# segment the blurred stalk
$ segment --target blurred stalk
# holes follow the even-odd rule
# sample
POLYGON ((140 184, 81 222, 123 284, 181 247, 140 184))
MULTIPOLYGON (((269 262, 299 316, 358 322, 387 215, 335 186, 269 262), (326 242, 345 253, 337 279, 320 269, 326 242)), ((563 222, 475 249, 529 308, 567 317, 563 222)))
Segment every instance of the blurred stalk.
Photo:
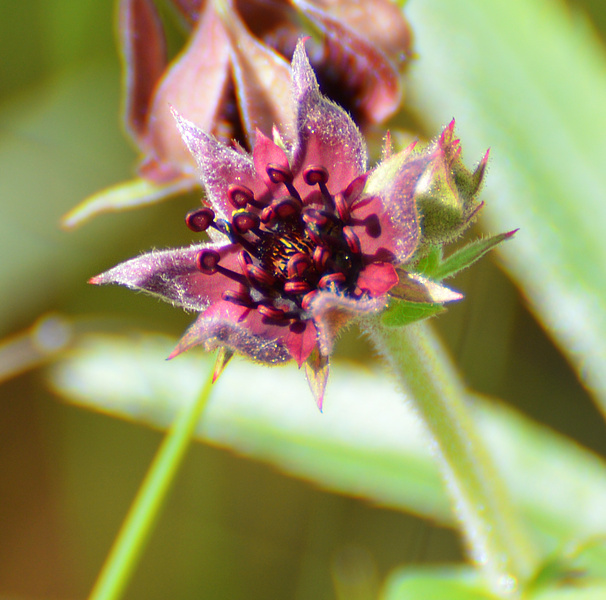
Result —
POLYGON ((41 317, 29 328, 12 336, 0 341, 0 383, 29 370, 43 365, 60 355, 62 351, 68 348, 73 338, 72 325, 67 319, 57 314, 51 313, 41 317))
POLYGON ((458 373, 438 340, 426 324, 419 323, 400 328, 382 326, 378 318, 367 330, 372 341, 390 365, 403 388, 410 393, 409 398, 427 428, 448 491, 471 557, 482 569, 492 589, 501 596, 517 596, 521 585, 531 577, 537 564, 537 556, 524 528, 511 504, 509 496, 485 449, 469 415, 466 403, 466 391, 458 373))
POLYGON ((189 405, 183 408, 166 435, 149 469, 102 569, 88 600, 116 600, 121 597, 138 563, 145 545, 159 516, 161 509, 175 479, 209 398, 212 385, 212 373, 208 378, 197 399, 189 405))

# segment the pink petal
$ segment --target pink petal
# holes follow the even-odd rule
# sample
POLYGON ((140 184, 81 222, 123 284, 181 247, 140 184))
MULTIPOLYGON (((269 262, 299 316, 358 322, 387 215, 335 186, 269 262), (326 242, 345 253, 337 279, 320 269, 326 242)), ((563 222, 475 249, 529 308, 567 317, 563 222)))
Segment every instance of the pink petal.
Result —
POLYGON ((359 274, 356 284, 361 290, 369 293, 371 297, 376 297, 383 296, 399 282, 399 277, 393 265, 389 263, 372 263, 363 268, 359 274))
POLYGON ((267 364, 277 364, 294 358, 300 366, 317 346, 315 329, 312 323, 299 323, 300 327, 294 327, 288 324, 277 325, 265 322, 264 318, 255 310, 224 301, 218 301, 207 308, 185 334, 169 358, 171 358, 196 345, 202 344, 209 351, 223 346, 259 362, 267 364))
POLYGON ((327 356, 331 354, 336 337, 340 329, 362 315, 382 310, 386 307, 387 301, 386 297, 358 299, 329 292, 319 292, 313 301, 310 308, 318 335, 318 346, 321 354, 327 356))
POLYGON ((111 269, 93 278, 89 282, 95 284, 119 284, 135 290, 143 291, 188 310, 201 311, 206 310, 211 303, 220 301, 223 291, 236 288, 237 284, 231 279, 220 273, 205 275, 196 268, 195 260, 200 250, 211 247, 220 253, 220 264, 232 270, 237 270, 237 253, 241 247, 233 245, 199 244, 190 247, 161 251, 154 251, 122 263, 111 269))
POLYGON ((290 167, 288 158, 283 150, 279 147, 269 138, 257 129, 255 145, 253 149, 253 158, 256 171, 261 177, 267 186, 271 189, 282 184, 276 184, 271 181, 267 173, 266 168, 269 163, 276 164, 286 171, 290 172, 290 167))
MULTIPOLYGON (((330 177, 327 185, 330 192, 335 194, 341 191, 354 179, 366 171, 367 157, 365 143, 357 127, 344 110, 321 95, 315 75, 310 65, 304 49, 304 42, 300 41, 297 45, 292 62, 292 75, 293 97, 296 108, 296 123, 298 139, 293 151, 293 171, 299 171, 308 165, 321 165, 329 171, 330 177)), ((305 184, 297 182, 298 188, 305 189, 305 184)))
POLYGON ((173 110, 174 117, 184 142, 198 164, 200 175, 206 191, 208 201, 219 215, 226 219, 233 212, 234 208, 227 199, 227 194, 230 184, 239 184, 249 188, 259 197, 268 192, 261 179, 257 175, 252 158, 248 154, 237 151, 224 145, 214 137, 198 127, 173 110))
POLYGON ((255 311, 223 300, 212 305, 191 325, 168 358, 172 358, 194 346, 202 344, 207 351, 212 351, 218 348, 224 348, 241 354, 259 362, 267 364, 279 364, 287 361, 291 358, 289 353, 280 340, 267 338, 262 335, 255 334, 250 327, 249 318, 255 311))
POLYGON ((284 342, 291 356, 297 363, 299 367, 306 361, 314 349, 318 348, 318 335, 314 324, 310 321, 304 321, 302 322, 297 322, 289 326, 288 332, 284 338, 284 342))

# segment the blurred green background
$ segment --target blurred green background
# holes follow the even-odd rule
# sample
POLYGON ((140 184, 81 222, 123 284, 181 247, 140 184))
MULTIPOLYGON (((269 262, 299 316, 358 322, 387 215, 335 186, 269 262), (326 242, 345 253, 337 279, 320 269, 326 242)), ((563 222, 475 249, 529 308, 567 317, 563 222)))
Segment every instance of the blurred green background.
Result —
MULTIPOLYGON (((22 3, 0 0, 0 77, 1 253, 0 336, 9 340, 49 312, 61 313, 80 330, 151 330, 178 336, 192 317, 154 300, 119 289, 87 286, 87 278, 148 248, 188 244, 192 239, 181 218, 199 199, 193 195, 140 211, 102 216, 72 233, 59 229, 59 217, 89 194, 131 176, 136 155, 120 130, 120 72, 113 34, 113 3, 108 0, 41 0, 22 3)), ((353 552, 357 564, 367 565, 370 579, 379 583, 396 565, 461 560, 457 534, 404 513, 374 507, 363 501, 318 490, 314 485, 287 477, 269 466, 199 443, 191 451, 127 598, 329 599, 335 596, 330 572, 353 552)), ((0 391, 0 596, 16 598, 77 598, 87 594, 162 436, 155 431, 65 404, 48 391, 45 371, 36 369, 3 382, 0 391)), ((525 299, 498 267, 495 255, 466 272, 453 283, 467 298, 434 321, 473 390, 499 398, 605 456, 604 422, 564 357, 528 311, 525 299)), ((352 330, 340 340, 335 360, 375 361, 365 341, 352 330)), ((558 5, 573 19, 577 9, 585 12, 603 38, 606 31, 606 9, 600 0, 558 5)), ((463 155, 470 164, 478 157, 463 155)))

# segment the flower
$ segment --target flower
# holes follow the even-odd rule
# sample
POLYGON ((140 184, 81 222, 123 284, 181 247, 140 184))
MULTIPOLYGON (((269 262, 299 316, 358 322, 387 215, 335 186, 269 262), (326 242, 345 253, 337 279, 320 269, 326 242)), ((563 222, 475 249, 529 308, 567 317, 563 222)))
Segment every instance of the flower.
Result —
POLYGON ((403 270, 413 259, 421 241, 422 225, 416 203, 416 190, 442 163, 444 155, 451 155, 458 141, 453 138, 451 124, 437 141, 419 153, 412 147, 393 155, 387 143, 384 160, 373 170, 368 171, 366 146, 360 132, 346 112, 321 94, 301 40, 295 50, 292 63, 292 103, 295 119, 289 124, 293 142, 289 143, 274 129, 274 141, 258 130, 251 156, 238 145, 230 148, 174 111, 179 131, 189 151, 195 158, 209 204, 187 214, 186 223, 193 232, 207 232, 211 240, 183 248, 150 252, 119 265, 91 279, 94 284, 115 283, 146 292, 200 314, 170 357, 201 343, 207 350, 221 348, 220 369, 235 351, 267 365, 294 359, 300 367, 304 364, 311 388, 321 408, 333 343, 340 328, 351 320, 386 309, 393 289, 398 297, 420 302, 441 303, 462 297, 439 284, 403 270))

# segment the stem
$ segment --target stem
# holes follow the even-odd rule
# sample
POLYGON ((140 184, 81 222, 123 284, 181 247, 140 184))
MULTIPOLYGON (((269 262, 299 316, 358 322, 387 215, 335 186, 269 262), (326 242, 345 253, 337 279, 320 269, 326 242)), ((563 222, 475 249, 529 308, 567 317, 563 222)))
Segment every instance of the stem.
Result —
POLYGON ((426 324, 418 323, 401 328, 384 327, 378 318, 367 331, 374 344, 387 360, 404 389, 410 393, 410 398, 428 430, 471 557, 483 569, 493 590, 502 595, 517 595, 519 584, 529 579, 537 562, 535 551, 518 516, 513 509, 506 490, 476 430, 466 405, 466 391, 459 376, 441 344, 426 324))
POLYGON ((106 560, 88 600, 116 600, 121 597, 138 563, 145 545, 153 529, 165 500, 184 458, 210 394, 213 376, 209 376, 197 399, 182 409, 160 446, 106 560))

